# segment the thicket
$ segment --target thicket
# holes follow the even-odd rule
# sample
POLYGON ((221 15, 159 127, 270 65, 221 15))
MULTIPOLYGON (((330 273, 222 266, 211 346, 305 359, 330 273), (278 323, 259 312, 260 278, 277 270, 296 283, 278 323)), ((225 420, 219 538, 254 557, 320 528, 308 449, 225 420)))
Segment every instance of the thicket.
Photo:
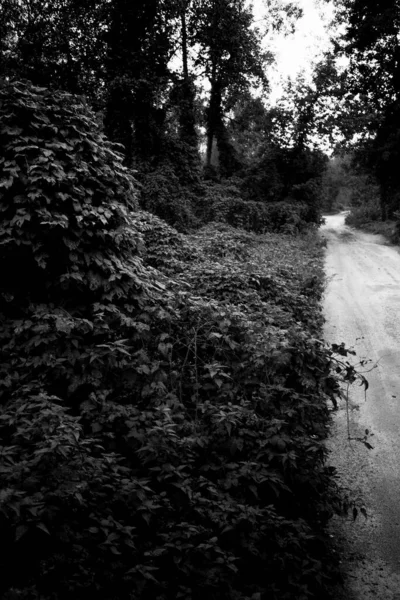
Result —
MULTIPOLYGON (((267 107, 267 83, 265 67, 273 58, 263 51, 262 36, 254 20, 252 9, 245 0, 162 0, 136 0, 133 4, 122 0, 98 0, 83 4, 77 0, 49 0, 44 10, 42 0, 4 0, 0 5, 0 74, 6 77, 27 78, 35 84, 85 95, 91 107, 95 109, 109 139, 121 145, 125 165, 135 170, 140 185, 138 199, 141 206, 184 232, 216 219, 258 231, 297 231, 319 222, 318 205, 311 190, 324 173, 320 153, 309 151, 293 132, 304 128, 300 111, 267 107), (254 85, 265 92, 265 100, 251 98, 254 85), (199 147, 205 148, 204 156, 200 157, 199 147), (205 92, 204 77, 210 84, 205 92)), ((286 8, 272 2, 268 10, 266 30, 275 31, 291 27, 302 12, 289 4, 286 8)))
POLYGON ((236 176, 229 179, 221 179, 206 181, 199 177, 194 185, 180 182, 177 165, 168 164, 141 178, 142 187, 139 201, 142 208, 148 210, 182 232, 199 228, 204 224, 216 221, 257 233, 278 232, 295 234, 318 227, 321 222, 321 207, 318 201, 322 187, 319 181, 309 181, 304 184, 294 185, 291 189, 291 195, 269 199, 259 191, 253 194, 248 184, 248 175, 244 177, 236 176))
POLYGON ((100 132, 92 113, 75 96, 8 80, 0 86, 0 270, 0 404, 0 593, 3 600, 69 598, 145 599, 321 599, 327 596, 335 567, 323 526, 341 503, 332 470, 326 467, 325 443, 330 417, 329 402, 338 389, 331 372, 334 351, 318 340, 322 318, 319 305, 323 284, 320 249, 314 238, 269 234, 262 237, 221 223, 210 224, 187 237, 137 207, 138 186, 115 149, 100 132))
POLYGON ((366 225, 372 222, 376 222, 381 220, 381 211, 378 198, 375 200, 371 200, 362 205, 355 206, 351 206, 349 214, 346 217, 346 223, 351 226, 361 228, 366 225))
POLYGON ((295 149, 270 148, 266 141, 258 149, 258 154, 242 164, 242 168, 235 177, 220 181, 212 181, 204 183, 205 194, 201 204, 202 210, 201 216, 203 221, 219 221, 257 233, 274 232, 297 233, 315 228, 321 223, 322 174, 325 166, 325 157, 318 152, 304 151, 299 152, 295 149))

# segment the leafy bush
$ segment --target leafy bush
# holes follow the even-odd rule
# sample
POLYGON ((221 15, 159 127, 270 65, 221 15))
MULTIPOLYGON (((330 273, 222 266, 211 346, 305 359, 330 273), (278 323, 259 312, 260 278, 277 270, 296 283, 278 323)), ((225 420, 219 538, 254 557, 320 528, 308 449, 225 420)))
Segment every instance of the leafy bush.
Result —
POLYGON ((319 224, 320 220, 318 212, 312 207, 306 203, 285 201, 266 203, 244 200, 238 196, 226 195, 218 199, 209 209, 209 221, 225 222, 233 226, 257 233, 278 232, 295 234, 304 231, 311 226, 319 224))
POLYGON ((136 205, 136 183, 122 164, 122 159, 99 132, 91 114, 72 96, 37 88, 19 82, 4 84, 1 89, 0 136, 3 153, 0 163, 0 210, 2 214, 0 264, 3 275, 0 296, 0 308, 4 316, 2 323, 2 355, 0 395, 7 400, 14 384, 21 385, 27 375, 51 386, 51 394, 62 392, 66 396, 101 387, 109 375, 109 368, 100 372, 96 361, 104 359, 110 366, 120 364, 123 351, 114 338, 118 330, 120 340, 127 329, 135 328, 133 317, 146 298, 160 294, 159 276, 143 265, 140 254, 143 241, 139 230, 133 226, 128 214, 136 205))
POLYGON ((199 156, 193 146, 176 138, 176 132, 171 131, 169 136, 162 139, 162 157, 140 175, 141 186, 140 205, 146 210, 156 215, 181 231, 186 231, 191 228, 199 226, 201 219, 198 209, 199 199, 202 195, 201 166, 199 156))
POLYGON ((34 598, 177 599, 319 599, 326 597, 332 574, 332 560, 322 527, 340 502, 332 473, 325 465, 325 439, 329 423, 328 401, 338 389, 329 369, 335 354, 314 337, 322 322, 318 304, 322 288, 320 250, 310 237, 295 238, 270 234, 261 237, 221 224, 209 225, 191 236, 183 236, 157 218, 136 210, 137 185, 117 154, 98 131, 94 118, 76 98, 15 82, 5 82, 0 91, 0 142, 4 150, 0 162, 0 264, 7 274, 2 282, 0 312, 1 355, 0 372, 0 557, 2 598, 34 598), (18 274, 6 267, 12 261, 20 267, 18 274))
POLYGON ((167 274, 179 272, 186 269, 188 262, 198 257, 198 252, 196 248, 188 242, 185 236, 156 216, 144 211, 135 213, 134 220, 135 227, 140 230, 143 236, 145 249, 143 253, 143 258, 146 264, 161 270, 167 274))
POLYGON ((2 227, 0 232, 2 281, 1 308, 6 311, 28 306, 30 301, 61 304, 65 309, 81 307, 84 313, 87 303, 129 293, 140 294, 143 284, 133 283, 139 273, 146 280, 144 271, 136 257, 142 242, 139 233, 128 227, 128 211, 137 207, 137 185, 122 163, 122 159, 98 131, 92 115, 72 96, 32 87, 20 82, 14 84, 6 83, 1 87, 0 130, 2 153, 0 160, 1 190, 0 206, 2 227), (118 267, 118 286, 110 286, 110 276, 118 267), (124 270, 120 269, 117 254, 124 257, 124 270))
POLYGON ((141 205, 144 209, 153 213, 164 220, 182 230, 186 230, 197 225, 193 210, 194 201, 189 191, 182 186, 173 166, 169 165, 163 165, 154 171, 142 176, 141 181, 143 188, 141 198, 141 205))
POLYGON ((356 207, 354 206, 352 207, 345 220, 346 224, 356 227, 361 227, 367 223, 374 221, 381 221, 381 209, 378 201, 372 201, 356 207))

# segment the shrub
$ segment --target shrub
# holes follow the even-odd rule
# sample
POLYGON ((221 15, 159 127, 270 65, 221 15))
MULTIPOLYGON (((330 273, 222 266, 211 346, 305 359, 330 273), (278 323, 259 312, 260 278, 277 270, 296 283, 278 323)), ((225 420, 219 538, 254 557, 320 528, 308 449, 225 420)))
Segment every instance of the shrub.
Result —
POLYGON ((143 259, 145 263, 163 271, 165 274, 177 273, 187 268, 187 262, 198 258, 198 249, 188 242, 185 236, 156 216, 144 211, 135 213, 134 220, 135 227, 141 232, 143 236, 145 249, 143 253, 143 259))
POLYGON ((84 314, 87 305, 95 301, 102 302, 106 296, 115 297, 131 290, 133 294, 140 295, 143 284, 138 285, 137 274, 146 279, 138 257, 142 243, 141 236, 128 224, 128 211, 137 207, 137 184, 122 164, 122 158, 99 132, 93 117, 79 101, 70 95, 37 88, 19 82, 4 83, 0 89, 0 140, 3 154, 0 159, 1 195, 0 199, 1 223, 0 237, 1 245, 0 264, 2 272, 1 308, 6 311, 29 306, 30 301, 60 304, 67 310, 80 308, 84 314), (118 284, 110 285, 110 276, 118 266, 118 284), (117 255, 124 256, 124 270, 120 270, 117 255))
POLYGON ((92 116, 77 98, 22 83, 5 82, 0 91, 0 138, 4 153, 0 161, 1 267, 16 259, 22 281, 10 270, 2 283, 0 311, 1 358, 0 367, 0 540, 1 594, 2 598, 81 599, 92 596, 108 599, 185 599, 325 598, 331 576, 332 559, 323 536, 323 526, 339 502, 332 473, 325 467, 325 438, 329 422, 328 400, 337 390, 329 370, 333 353, 313 336, 321 324, 318 302, 322 287, 318 248, 307 239, 291 239, 270 234, 258 240, 251 233, 213 224, 186 238, 156 218, 136 211, 136 184, 113 147, 101 136, 92 116))
POLYGON ((150 268, 145 268, 140 257, 143 241, 140 233, 129 218, 129 211, 136 206, 136 182, 122 165, 122 158, 100 133, 93 117, 79 101, 70 95, 33 87, 25 83, 4 83, 0 91, 0 136, 3 153, 0 163, 0 209, 2 216, 0 231, 0 265, 3 275, 0 299, 2 342, 2 355, 0 395, 7 399, 14 384, 23 384, 25 376, 45 383, 52 393, 63 393, 63 397, 101 387, 109 375, 107 367, 100 373, 96 360, 120 365, 123 355, 122 346, 115 346, 117 330, 120 339, 133 324, 132 318, 148 299, 159 294, 158 277, 150 268), (112 343, 108 350, 100 344, 112 343))
POLYGON ((372 221, 381 221, 381 209, 378 201, 371 201, 369 202, 357 207, 353 206, 350 211, 346 217, 345 221, 348 225, 356 227, 360 227, 363 225, 372 221))
POLYGON ((202 195, 201 168, 200 158, 196 149, 190 144, 176 138, 176 134, 170 131, 170 135, 162 140, 162 150, 160 154, 164 157, 152 165, 140 176, 141 184, 140 204, 146 210, 156 215, 181 231, 185 231, 199 225, 199 213, 198 209, 199 199, 202 195))
POLYGON ((170 224, 182 230, 196 226, 197 221, 194 215, 193 206, 195 203, 192 195, 187 188, 182 186, 176 173, 172 165, 168 164, 161 166, 152 172, 146 174, 141 177, 142 188, 141 201, 141 205, 146 211, 150 211, 170 224))
POLYGON ((225 222, 233 226, 257 233, 276 232, 295 234, 305 230, 311 226, 319 224, 319 215, 315 210, 307 204, 298 202, 277 202, 265 203, 243 200, 239 197, 227 196, 220 198, 210 208, 209 219, 217 221, 225 222))

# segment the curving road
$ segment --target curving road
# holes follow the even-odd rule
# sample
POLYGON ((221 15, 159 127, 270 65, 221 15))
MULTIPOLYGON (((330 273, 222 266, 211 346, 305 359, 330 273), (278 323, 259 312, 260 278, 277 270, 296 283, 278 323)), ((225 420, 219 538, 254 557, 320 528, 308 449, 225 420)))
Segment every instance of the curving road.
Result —
POLYGON ((353 495, 359 492, 367 507, 368 519, 361 518, 333 523, 333 534, 344 546, 344 564, 349 576, 345 596, 346 600, 400 600, 400 249, 391 245, 381 236, 360 232, 347 227, 344 223, 346 212, 327 217, 325 225, 321 227, 321 235, 327 240, 326 271, 328 282, 324 302, 326 320, 325 339, 331 342, 343 342, 356 350, 358 359, 367 357, 373 362, 365 368, 377 365, 366 375, 370 385, 365 401, 363 390, 357 386, 351 392, 351 437, 363 437, 366 428, 374 434, 370 441, 374 448, 370 451, 360 442, 347 440, 346 412, 343 405, 337 414, 330 444, 333 451, 331 461, 338 469, 342 482, 351 489, 353 495))

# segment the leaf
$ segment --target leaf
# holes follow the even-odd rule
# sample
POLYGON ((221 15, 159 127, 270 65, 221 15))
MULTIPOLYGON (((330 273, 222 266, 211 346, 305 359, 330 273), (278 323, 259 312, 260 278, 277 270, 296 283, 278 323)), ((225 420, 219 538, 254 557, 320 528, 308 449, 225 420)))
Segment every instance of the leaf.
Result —
POLYGON ((223 334, 216 332, 211 332, 208 337, 210 339, 219 339, 223 337, 223 334))
POLYGON ((87 530, 91 533, 95 534, 99 533, 99 528, 97 527, 91 527, 87 530))
POLYGON ((19 541, 29 530, 28 526, 24 525, 19 525, 16 529, 15 542, 19 541))
POLYGON ((8 179, 4 179, 0 180, 0 188, 2 187, 6 188, 6 189, 11 187, 13 183, 14 179, 11 175, 8 179))
POLYGON ((38 522, 40 523, 36 523, 36 529, 39 529, 45 533, 50 536, 51 535, 50 532, 47 527, 43 522, 38 522))

